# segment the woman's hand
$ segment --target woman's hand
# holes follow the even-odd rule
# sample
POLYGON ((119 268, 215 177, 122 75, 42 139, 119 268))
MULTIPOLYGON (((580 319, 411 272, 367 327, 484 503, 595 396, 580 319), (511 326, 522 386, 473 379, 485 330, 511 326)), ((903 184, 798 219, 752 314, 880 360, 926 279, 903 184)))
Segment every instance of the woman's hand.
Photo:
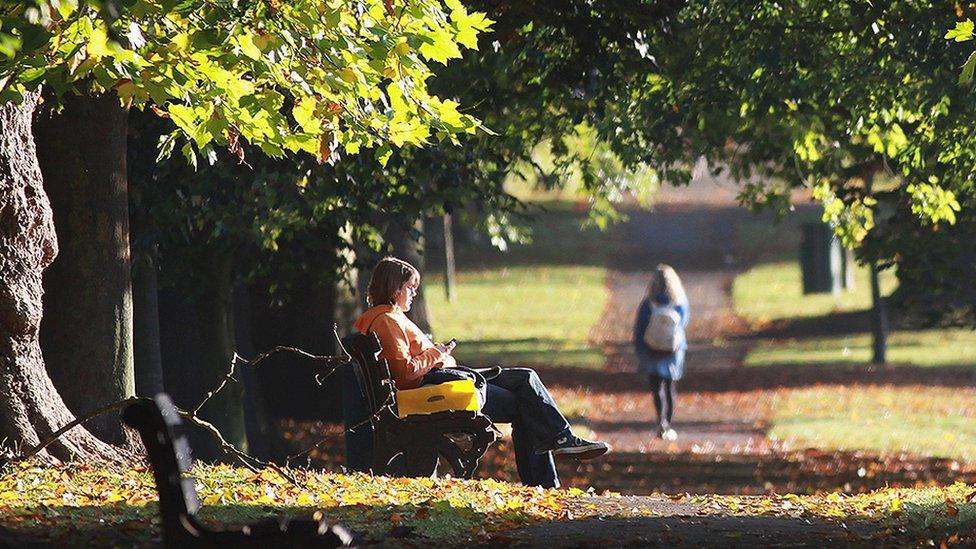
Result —
POLYGON ((448 343, 444 344, 438 344, 434 347, 439 350, 441 353, 450 355, 454 348, 456 347, 457 343, 455 339, 451 339, 448 343))

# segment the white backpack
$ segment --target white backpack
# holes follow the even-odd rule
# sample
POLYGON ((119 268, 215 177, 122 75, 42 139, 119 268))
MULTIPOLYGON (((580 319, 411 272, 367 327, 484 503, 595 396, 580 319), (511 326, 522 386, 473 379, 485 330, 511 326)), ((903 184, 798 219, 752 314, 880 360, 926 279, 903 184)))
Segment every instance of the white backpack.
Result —
POLYGON ((649 322, 643 337, 644 341, 651 350, 673 353, 677 350, 679 343, 679 332, 681 328, 681 316, 673 306, 665 306, 653 305, 649 322))

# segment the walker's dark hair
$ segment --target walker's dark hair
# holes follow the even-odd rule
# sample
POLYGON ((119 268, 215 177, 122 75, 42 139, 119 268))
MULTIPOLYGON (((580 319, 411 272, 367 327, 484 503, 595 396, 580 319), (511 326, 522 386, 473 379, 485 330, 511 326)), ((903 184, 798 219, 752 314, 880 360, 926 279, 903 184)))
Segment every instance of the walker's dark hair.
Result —
POLYGON ((406 282, 411 281, 418 286, 420 281, 420 275, 417 269, 407 262, 392 256, 388 256, 380 260, 373 270, 371 276, 367 292, 367 303, 370 307, 383 304, 394 304, 396 300, 396 294, 406 282))

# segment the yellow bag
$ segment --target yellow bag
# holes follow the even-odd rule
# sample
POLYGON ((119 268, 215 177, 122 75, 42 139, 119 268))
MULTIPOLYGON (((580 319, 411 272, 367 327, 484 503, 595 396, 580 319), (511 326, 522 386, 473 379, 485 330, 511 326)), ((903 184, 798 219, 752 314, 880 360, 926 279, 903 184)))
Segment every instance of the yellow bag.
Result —
POLYGON ((418 415, 431 414, 444 411, 479 411, 481 407, 480 396, 473 380, 464 379, 423 386, 415 389, 403 390, 396 391, 396 401, 399 418, 404 418, 409 415, 418 415))

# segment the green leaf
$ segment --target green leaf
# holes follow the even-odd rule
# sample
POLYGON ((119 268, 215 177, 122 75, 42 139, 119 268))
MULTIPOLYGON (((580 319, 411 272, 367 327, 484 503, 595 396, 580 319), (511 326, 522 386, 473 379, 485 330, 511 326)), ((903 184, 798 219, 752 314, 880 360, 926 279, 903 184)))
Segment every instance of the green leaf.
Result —
POLYGON ((262 57, 262 53, 259 47, 254 43, 254 35, 248 32, 238 36, 237 40, 242 52, 249 58, 257 60, 262 57))
POLYGON ((427 32, 421 35, 423 42, 418 49, 422 56, 428 59, 444 64, 451 58, 461 58, 461 53, 451 34, 445 28, 437 28, 432 31, 427 32))
POLYGON ((963 67, 959 77, 959 84, 967 84, 972 81, 974 75, 974 71, 976 71, 976 49, 969 56, 963 67))
POLYGON ((304 131, 315 134, 320 133, 321 127, 321 122, 315 116, 315 109, 318 101, 313 97, 309 96, 301 99, 293 109, 292 113, 298 123, 304 131))
POLYGON ((969 19, 964 20, 966 21, 957 22, 955 28, 949 30, 944 36, 945 39, 955 40, 956 42, 960 42, 972 40, 974 36, 974 28, 976 25, 969 19))
POLYGON ((392 154, 392 148, 388 145, 384 145, 376 150, 375 157, 384 168, 386 166, 392 154))
POLYGON ((168 113, 175 124, 188 135, 192 133, 197 124, 193 109, 184 105, 178 104, 170 104, 167 109, 168 113))

